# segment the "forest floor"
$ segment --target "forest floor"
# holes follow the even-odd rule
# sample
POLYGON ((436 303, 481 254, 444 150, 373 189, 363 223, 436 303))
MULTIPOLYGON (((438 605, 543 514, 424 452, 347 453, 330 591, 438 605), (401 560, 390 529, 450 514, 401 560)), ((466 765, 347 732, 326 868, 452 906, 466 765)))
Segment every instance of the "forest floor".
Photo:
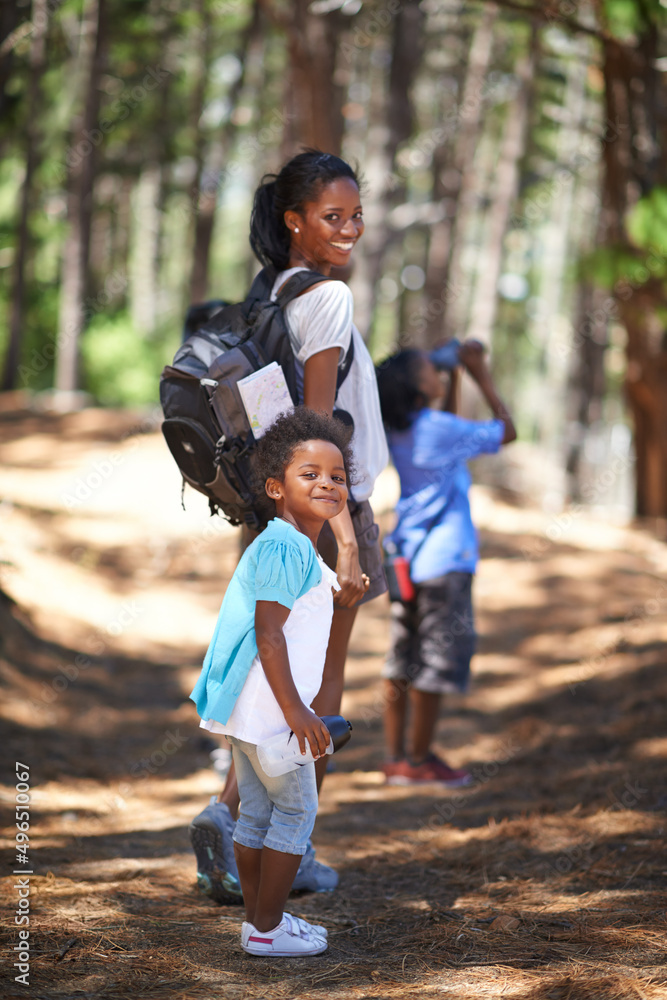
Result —
MULTIPOLYGON (((44 998, 325 998, 595 1000, 667 997, 664 847, 667 672, 665 668, 667 547, 639 529, 610 527, 578 511, 557 517, 477 487, 473 496, 483 555, 475 588, 480 640, 471 694, 447 704, 438 731, 438 747, 452 764, 471 766, 475 783, 466 790, 386 787, 379 770, 382 758, 380 673, 387 636, 388 604, 384 597, 363 608, 352 639, 344 706, 355 732, 326 782, 314 836, 318 856, 341 874, 337 892, 292 896, 292 911, 328 926, 330 950, 314 959, 268 961, 245 955, 239 947, 241 908, 218 906, 197 894, 186 826, 219 786, 189 695, 236 557, 236 532, 208 519, 200 498, 189 494, 187 513, 180 510, 178 477, 151 416, 95 410, 59 417, 16 410, 12 398, 0 399, 0 636, 0 676, 4 758, 1 795, 10 810, 15 802, 14 761, 29 767, 30 789, 30 987, 14 982, 19 895, 12 812, 6 830, 2 996, 44 998)), ((385 475, 377 504, 382 523, 389 525, 393 480, 385 475)))

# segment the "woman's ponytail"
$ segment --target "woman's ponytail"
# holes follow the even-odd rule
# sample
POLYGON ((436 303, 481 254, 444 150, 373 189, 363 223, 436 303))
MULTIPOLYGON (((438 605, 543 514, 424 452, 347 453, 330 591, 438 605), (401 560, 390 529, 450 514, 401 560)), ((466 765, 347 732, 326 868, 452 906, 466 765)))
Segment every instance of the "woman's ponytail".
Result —
POLYGON ((264 266, 272 267, 279 271, 287 269, 289 262, 290 241, 289 234, 282 215, 278 213, 276 206, 276 176, 265 175, 255 193, 250 223, 250 243, 254 254, 264 266))

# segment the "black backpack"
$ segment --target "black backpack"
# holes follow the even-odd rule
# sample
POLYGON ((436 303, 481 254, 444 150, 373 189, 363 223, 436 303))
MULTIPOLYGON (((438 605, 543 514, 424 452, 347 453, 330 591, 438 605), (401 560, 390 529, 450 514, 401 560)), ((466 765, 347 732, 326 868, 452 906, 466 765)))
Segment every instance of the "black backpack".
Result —
MULTIPOLYGON (((247 524, 253 530, 261 530, 272 515, 267 503, 253 493, 251 459, 255 441, 236 383, 274 360, 281 365, 292 400, 297 405, 295 358, 290 343, 284 313, 285 306, 311 286, 328 279, 319 273, 305 270, 293 275, 280 290, 275 301, 269 299, 276 275, 264 268, 256 277, 244 302, 218 308, 179 348, 171 365, 165 367, 160 378, 160 399, 165 419, 162 425, 163 435, 183 477, 183 490, 186 482, 208 497, 212 515, 218 511, 233 525, 247 524)), ((353 357, 353 341, 338 372, 337 391, 348 373, 353 357)), ((192 326, 192 306, 186 324, 192 326)))

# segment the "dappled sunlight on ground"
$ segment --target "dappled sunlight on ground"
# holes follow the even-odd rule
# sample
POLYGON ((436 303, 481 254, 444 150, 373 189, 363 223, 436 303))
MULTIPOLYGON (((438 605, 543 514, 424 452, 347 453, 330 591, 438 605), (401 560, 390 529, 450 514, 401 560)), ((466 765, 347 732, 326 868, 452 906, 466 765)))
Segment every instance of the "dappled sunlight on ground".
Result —
MULTIPOLYGON (((327 778, 314 838, 319 858, 338 869, 341 884, 335 894, 292 896, 290 909, 329 928, 330 949, 320 958, 271 965, 239 951, 240 909, 216 906, 197 894, 186 826, 220 784, 208 758, 213 745, 187 700, 237 556, 237 532, 209 518, 203 499, 189 492, 182 512, 178 476, 150 417, 88 410, 68 417, 0 413, 2 589, 15 603, 0 596, 0 708, 8 757, 28 762, 31 776, 32 930, 31 995, 113 997, 340 998, 517 998, 521 1000, 619 1000, 667 996, 664 893, 666 640, 667 546, 631 527, 608 526, 580 511, 568 521, 474 489, 483 558, 475 587, 480 638, 470 695, 448 699, 438 729, 438 748, 454 766, 469 766, 474 784, 464 789, 386 787, 381 774, 383 690, 380 674, 387 639, 388 605, 384 597, 362 608, 355 626, 343 709, 354 725, 353 737, 327 778), (113 467, 86 499, 68 507, 67 496, 107 460, 113 467)), ((396 496, 395 476, 387 472, 374 501, 384 529, 396 496)), ((11 877, 3 885, 11 925, 14 900, 11 877)), ((1 797, 11 807, 14 789, 6 775, 1 797)))

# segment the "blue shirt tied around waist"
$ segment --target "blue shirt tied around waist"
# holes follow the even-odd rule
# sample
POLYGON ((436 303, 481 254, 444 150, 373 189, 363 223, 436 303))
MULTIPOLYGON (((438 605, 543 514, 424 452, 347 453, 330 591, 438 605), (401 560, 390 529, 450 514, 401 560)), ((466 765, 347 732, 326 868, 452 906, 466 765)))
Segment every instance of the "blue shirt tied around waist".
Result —
POLYGON ((406 431, 390 431, 388 438, 392 458, 400 479, 401 496, 396 508, 397 525, 387 539, 410 563, 410 576, 415 583, 422 583, 454 571, 474 573, 478 559, 477 535, 472 522, 468 494, 471 480, 466 461, 483 453, 494 453, 499 450, 504 434, 504 424, 501 420, 469 421, 450 413, 426 408, 417 413, 411 426, 406 431))
POLYGON ((226 724, 258 652, 255 631, 255 609, 257 601, 274 601, 291 610, 296 600, 320 583, 322 572, 313 546, 308 538, 284 520, 275 518, 244 552, 226 591, 200 676, 190 696, 195 703, 201 719, 212 719, 226 724))

